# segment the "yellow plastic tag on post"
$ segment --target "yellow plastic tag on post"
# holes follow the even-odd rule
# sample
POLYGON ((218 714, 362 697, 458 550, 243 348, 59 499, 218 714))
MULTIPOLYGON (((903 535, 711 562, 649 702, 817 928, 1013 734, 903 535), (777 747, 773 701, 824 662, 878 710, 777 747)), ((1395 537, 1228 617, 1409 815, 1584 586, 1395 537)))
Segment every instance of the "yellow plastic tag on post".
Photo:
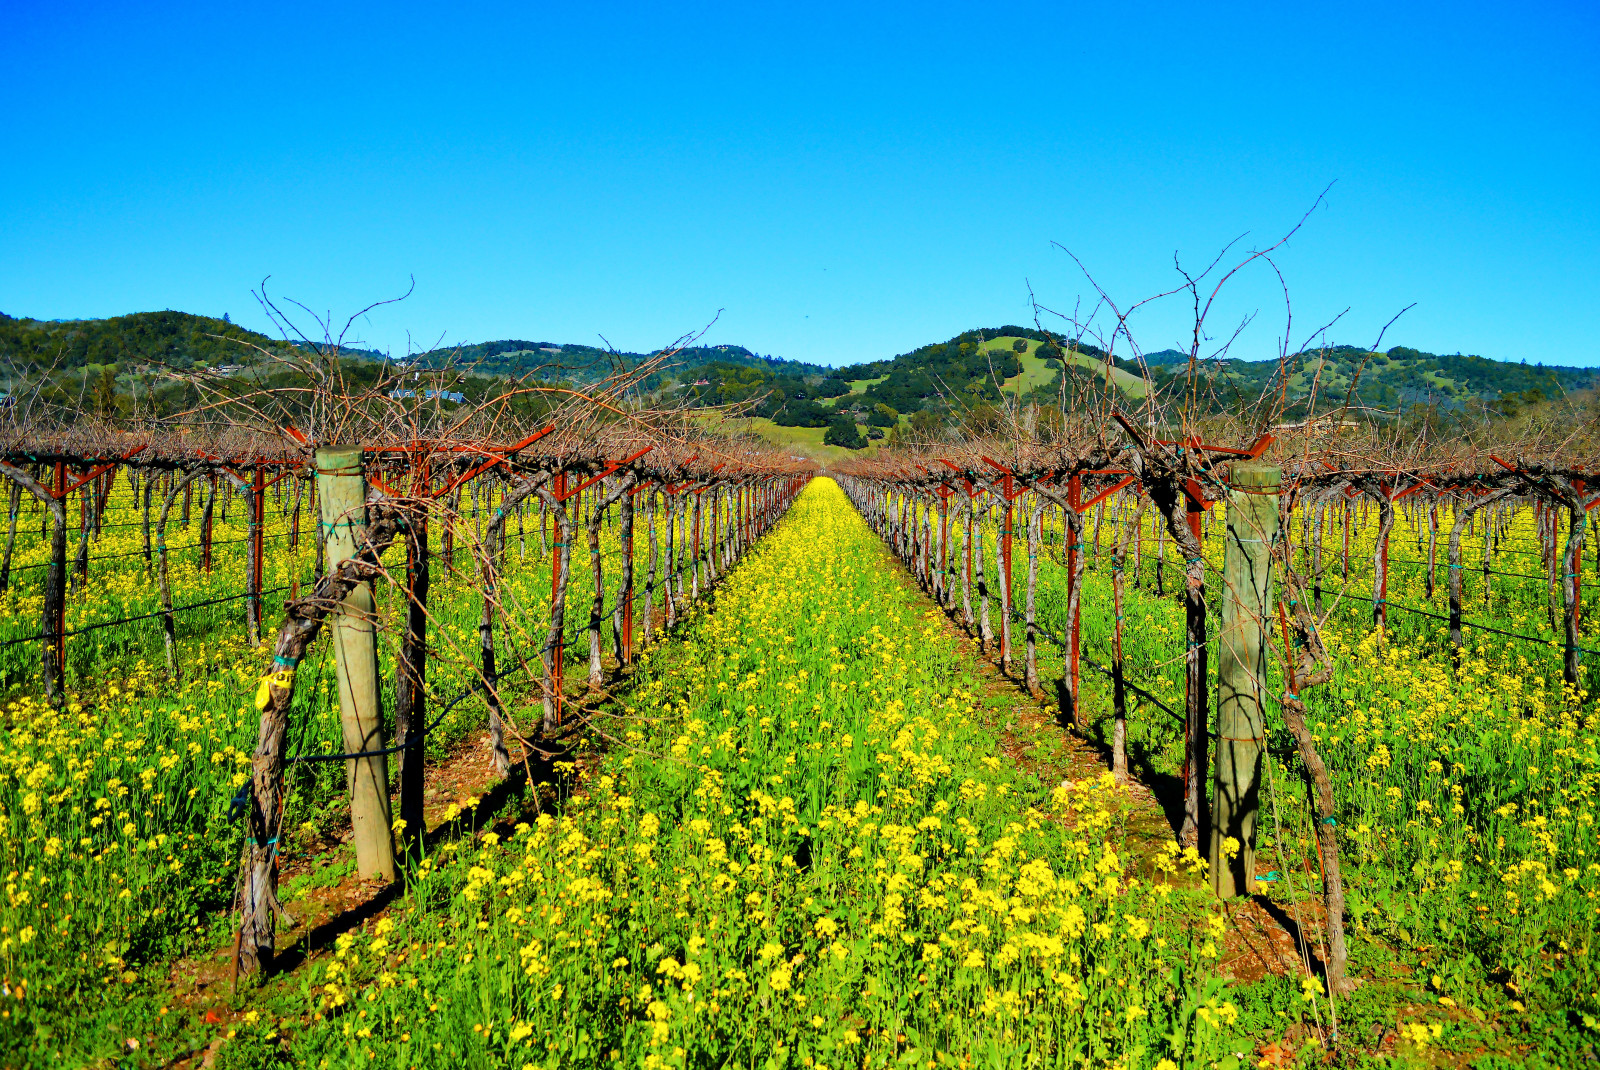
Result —
POLYGON ((295 672, 291 669, 281 669, 261 677, 255 700, 255 704, 258 711, 264 711, 271 699, 270 687, 274 686, 286 690, 291 688, 295 672))

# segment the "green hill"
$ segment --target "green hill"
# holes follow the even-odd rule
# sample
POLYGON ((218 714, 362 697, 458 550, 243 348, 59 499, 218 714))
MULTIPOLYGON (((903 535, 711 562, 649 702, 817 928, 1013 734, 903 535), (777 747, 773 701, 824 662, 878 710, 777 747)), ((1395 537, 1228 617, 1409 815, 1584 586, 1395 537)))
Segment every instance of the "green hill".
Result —
MULTIPOLYGON (((899 414, 960 412, 979 413, 1005 396, 1051 403, 1088 387, 1090 378, 1102 389, 1106 378, 1105 353, 1094 345, 1080 343, 1062 350, 1044 332, 1015 325, 967 332, 889 359, 844 367, 833 373, 849 390, 838 402, 865 416, 881 403, 899 414)), ((1289 359, 1285 419, 1304 418, 1312 408, 1313 386, 1317 413, 1343 405, 1353 382, 1357 384, 1353 400, 1374 416, 1399 415, 1421 404, 1448 412, 1476 408, 1494 414, 1513 414, 1519 405, 1552 399, 1600 384, 1600 369, 1551 364, 1501 361, 1479 356, 1435 354, 1401 346, 1376 354, 1354 345, 1297 354, 1289 359)), ((1283 388, 1278 361, 1207 360, 1194 369, 1208 404, 1215 412, 1248 406, 1270 389, 1274 393, 1283 388)), ((1145 354, 1145 365, 1157 390, 1177 387, 1190 375, 1188 354, 1171 349, 1145 354)), ((1149 388, 1139 363, 1117 357, 1109 379, 1128 398, 1142 398, 1149 388)))
POLYGON ((200 361, 210 366, 237 362, 248 355, 248 344, 278 349, 283 342, 246 329, 226 320, 167 310, 95 320, 40 320, 16 318, 0 313, 0 358, 20 369, 33 367, 82 368, 87 365, 129 367, 153 363, 187 370, 200 361))
MULTIPOLYGON (((581 344, 542 342, 511 339, 435 349, 408 360, 417 366, 435 368, 470 368, 479 374, 519 377, 524 376, 581 383, 594 383, 623 369, 635 367, 656 354, 614 351, 581 344)), ((694 380, 687 372, 711 363, 762 369, 768 373, 799 378, 829 375, 830 370, 824 366, 759 355, 739 345, 688 347, 672 355, 667 372, 654 376, 647 385, 655 388, 675 380, 694 380)))
MULTIPOLYGON (((293 345, 218 318, 168 310, 101 319, 45 320, 0 316, 0 391, 36 393, 46 402, 70 410, 81 404, 101 414, 133 411, 136 398, 139 412, 158 416, 191 409, 200 400, 195 390, 166 373, 208 369, 252 385, 287 386, 292 375, 261 360, 259 350, 284 351, 293 345)), ((392 360, 386 354, 349 346, 340 351, 347 379, 359 387, 376 383, 385 369, 432 372, 433 385, 474 398, 491 394, 511 378, 529 377, 583 387, 646 361, 656 354, 618 353, 592 346, 510 339, 441 348, 392 360)), ((705 377, 700 369, 709 365, 743 371, 757 379, 795 383, 820 380, 832 371, 824 366, 759 355, 739 345, 691 347, 673 355, 667 368, 646 379, 644 387, 671 396, 703 393, 692 384, 705 377)))
MULTIPOLYGON (((1514 415, 1520 405, 1561 398, 1570 392, 1592 388, 1600 381, 1600 369, 1495 360, 1479 356, 1436 354, 1397 346, 1385 352, 1370 352, 1362 347, 1344 345, 1292 355, 1283 370, 1277 361, 1204 361, 1194 373, 1203 380, 1215 409, 1249 405, 1265 391, 1285 393, 1285 419, 1303 419, 1314 411, 1321 414, 1344 405, 1347 398, 1377 418, 1402 415, 1418 405, 1445 411, 1477 410, 1491 414, 1514 415)), ((1185 379, 1190 374, 1185 362, 1150 366, 1157 387, 1185 379)), ((1136 371, 1136 366, 1119 360, 1119 366, 1136 371)))

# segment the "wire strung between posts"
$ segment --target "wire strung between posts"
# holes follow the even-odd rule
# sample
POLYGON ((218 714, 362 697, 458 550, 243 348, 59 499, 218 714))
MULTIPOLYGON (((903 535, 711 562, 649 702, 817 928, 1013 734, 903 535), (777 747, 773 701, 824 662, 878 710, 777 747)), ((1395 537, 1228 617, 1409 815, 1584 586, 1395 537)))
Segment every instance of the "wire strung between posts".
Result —
MULTIPOLYGON (((213 599, 172 608, 171 610, 163 609, 137 616, 87 625, 73 631, 63 633, 60 638, 64 640, 103 628, 135 622, 171 613, 176 613, 246 598, 257 597, 252 592, 245 593, 213 599)), ((32 642, 50 638, 47 632, 0 642, 0 648, 26 642, 32 642)), ((261 592, 259 596, 281 592, 290 589, 289 584, 261 592)))
MULTIPOLYGON (((128 557, 144 557, 144 550, 131 550, 125 553, 103 553, 87 561, 92 565, 98 565, 99 561, 113 561, 128 557)), ((205 550, 205 542, 188 542, 183 545, 170 545, 167 550, 205 550)), ((29 569, 42 568, 50 568, 50 561, 43 561, 42 565, 17 565, 10 569, 14 573, 26 573, 29 569)), ((241 539, 217 539, 210 544, 216 547, 220 545, 237 545, 241 542, 250 542, 250 536, 246 536, 241 539)), ((292 535, 291 531, 282 531, 274 536, 261 536, 261 541, 266 542, 272 539, 287 539, 292 535)), ((161 546, 152 542, 152 553, 161 546)))
MULTIPOLYGON (((286 758, 286 764, 336 761, 370 757, 386 756, 398 752, 409 745, 409 741, 380 750, 326 755, 302 755, 286 758)), ((519 673, 549 651, 558 647, 564 651, 568 646, 569 634, 563 631, 558 641, 548 641, 530 658, 518 655, 516 665, 504 672, 496 672, 496 683, 519 673)), ((436 727, 448 712, 465 699, 485 689, 486 682, 482 677, 448 702, 432 723, 422 730, 423 738, 436 727)), ((590 624, 585 622, 571 630, 570 637, 573 642, 590 629, 590 624)), ((602 599, 600 619, 604 621, 606 613, 605 603, 602 599)), ((631 602, 637 597, 636 592, 631 592, 623 602, 631 602)), ((618 600, 613 600, 610 608, 613 613, 618 607, 618 600)))
MULTIPOLYGON (((1504 636, 1547 646, 1554 645, 1566 645, 1564 640, 1555 636, 1544 638, 1524 635, 1465 620, 1461 620, 1459 625, 1504 636)), ((1384 603, 1390 608, 1447 622, 1451 619, 1446 616, 1390 602, 1384 603)), ((1576 646, 1572 649, 1584 654, 1600 654, 1600 652, 1576 646)))
MULTIPOLYGON (((1172 709, 1151 693, 1129 680, 1124 676, 1124 686, 1142 698, 1169 714, 1181 723, 1186 723, 1186 717, 1172 709)), ((1036 632, 1064 651, 1068 648, 1066 642, 1036 620, 1033 627, 1036 632)), ((1080 661, 1109 677, 1115 677, 1112 669, 1099 665, 1090 659, 1084 658, 1080 651, 1080 661)), ((1026 625, 1026 621, 1013 607, 1010 611, 1013 621, 1026 625)), ((1217 738, 1216 733, 1210 733, 1211 738, 1217 738)))

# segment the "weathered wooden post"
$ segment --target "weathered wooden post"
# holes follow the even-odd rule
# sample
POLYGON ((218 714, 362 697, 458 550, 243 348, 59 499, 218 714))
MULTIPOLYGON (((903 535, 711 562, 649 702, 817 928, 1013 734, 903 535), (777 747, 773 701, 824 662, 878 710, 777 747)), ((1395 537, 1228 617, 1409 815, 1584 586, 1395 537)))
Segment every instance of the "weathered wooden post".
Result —
MULTIPOLYGON (((370 755, 345 761, 358 872, 363 878, 395 879, 386 755, 370 753, 384 750, 375 630, 375 602, 369 582, 355 583, 334 615, 332 631, 343 739, 346 752, 370 755)), ((366 535, 366 487, 360 446, 319 448, 316 457, 326 561, 330 570, 356 554, 366 535)))
MULTIPOLYGON (((396 734, 399 751, 401 791, 402 845, 407 857, 419 859, 425 835, 424 798, 428 590, 430 581, 427 510, 417 508, 406 517, 407 583, 406 621, 400 658, 397 663, 396 734)), ((427 476, 414 477, 414 495, 427 492, 427 476)))
POLYGON ((997 566, 1000 574, 1001 664, 1003 674, 1009 674, 1011 667, 1011 630, 1010 619, 1013 600, 1012 593, 1012 548, 1014 507, 1013 500, 1012 475, 1008 471, 1002 478, 1002 490, 1004 505, 997 566))
POLYGON ((1222 899, 1255 893, 1254 847, 1264 735, 1263 693, 1266 687, 1266 608, 1270 603, 1270 549, 1279 527, 1278 496, 1282 471, 1275 465, 1241 463, 1233 465, 1228 496, 1223 574, 1224 585, 1218 675, 1218 745, 1216 755, 1209 853, 1213 892, 1222 899), (1229 838, 1238 842, 1238 851, 1230 860, 1223 848, 1229 838))
POLYGON ((633 657, 634 589, 635 584, 634 567, 634 499, 641 488, 635 485, 622 499, 620 509, 619 539, 623 549, 622 575, 617 608, 619 628, 615 637, 618 660, 621 666, 632 666, 633 657))

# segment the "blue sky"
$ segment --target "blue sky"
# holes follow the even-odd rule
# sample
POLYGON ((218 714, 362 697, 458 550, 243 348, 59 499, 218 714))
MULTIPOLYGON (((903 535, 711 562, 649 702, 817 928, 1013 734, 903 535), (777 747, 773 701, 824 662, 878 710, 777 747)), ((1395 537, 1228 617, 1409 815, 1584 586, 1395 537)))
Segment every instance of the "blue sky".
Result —
MULTIPOLYGON (((8 161, 0 170, 0 312, 55 319, 174 307, 268 327, 249 292, 269 274, 271 291, 343 317, 416 281, 415 295, 358 323, 359 339, 383 349, 510 337, 652 349, 721 315, 706 339, 830 365, 880 358, 974 327, 1032 320, 1027 287, 1050 308, 1090 307, 1095 294, 1059 242, 1125 305, 1173 285, 1173 255, 1202 268, 1225 242, 1248 232, 1238 250, 1276 241, 1332 182, 1327 199, 1277 259, 1290 292, 1294 345, 1348 306, 1330 341, 1370 344, 1393 313, 1416 301, 1384 343, 1529 361, 1600 363, 1600 7, 1594 4, 1087 5, 617 4, 210 6, 12 2, 0 23, 0 83, 8 161)), ((1253 313, 1234 355, 1267 358, 1286 331, 1283 289, 1259 266, 1228 283, 1206 325, 1222 337, 1253 313)), ((1185 344, 1193 311, 1180 297, 1148 307, 1132 321, 1143 349, 1185 344)))

